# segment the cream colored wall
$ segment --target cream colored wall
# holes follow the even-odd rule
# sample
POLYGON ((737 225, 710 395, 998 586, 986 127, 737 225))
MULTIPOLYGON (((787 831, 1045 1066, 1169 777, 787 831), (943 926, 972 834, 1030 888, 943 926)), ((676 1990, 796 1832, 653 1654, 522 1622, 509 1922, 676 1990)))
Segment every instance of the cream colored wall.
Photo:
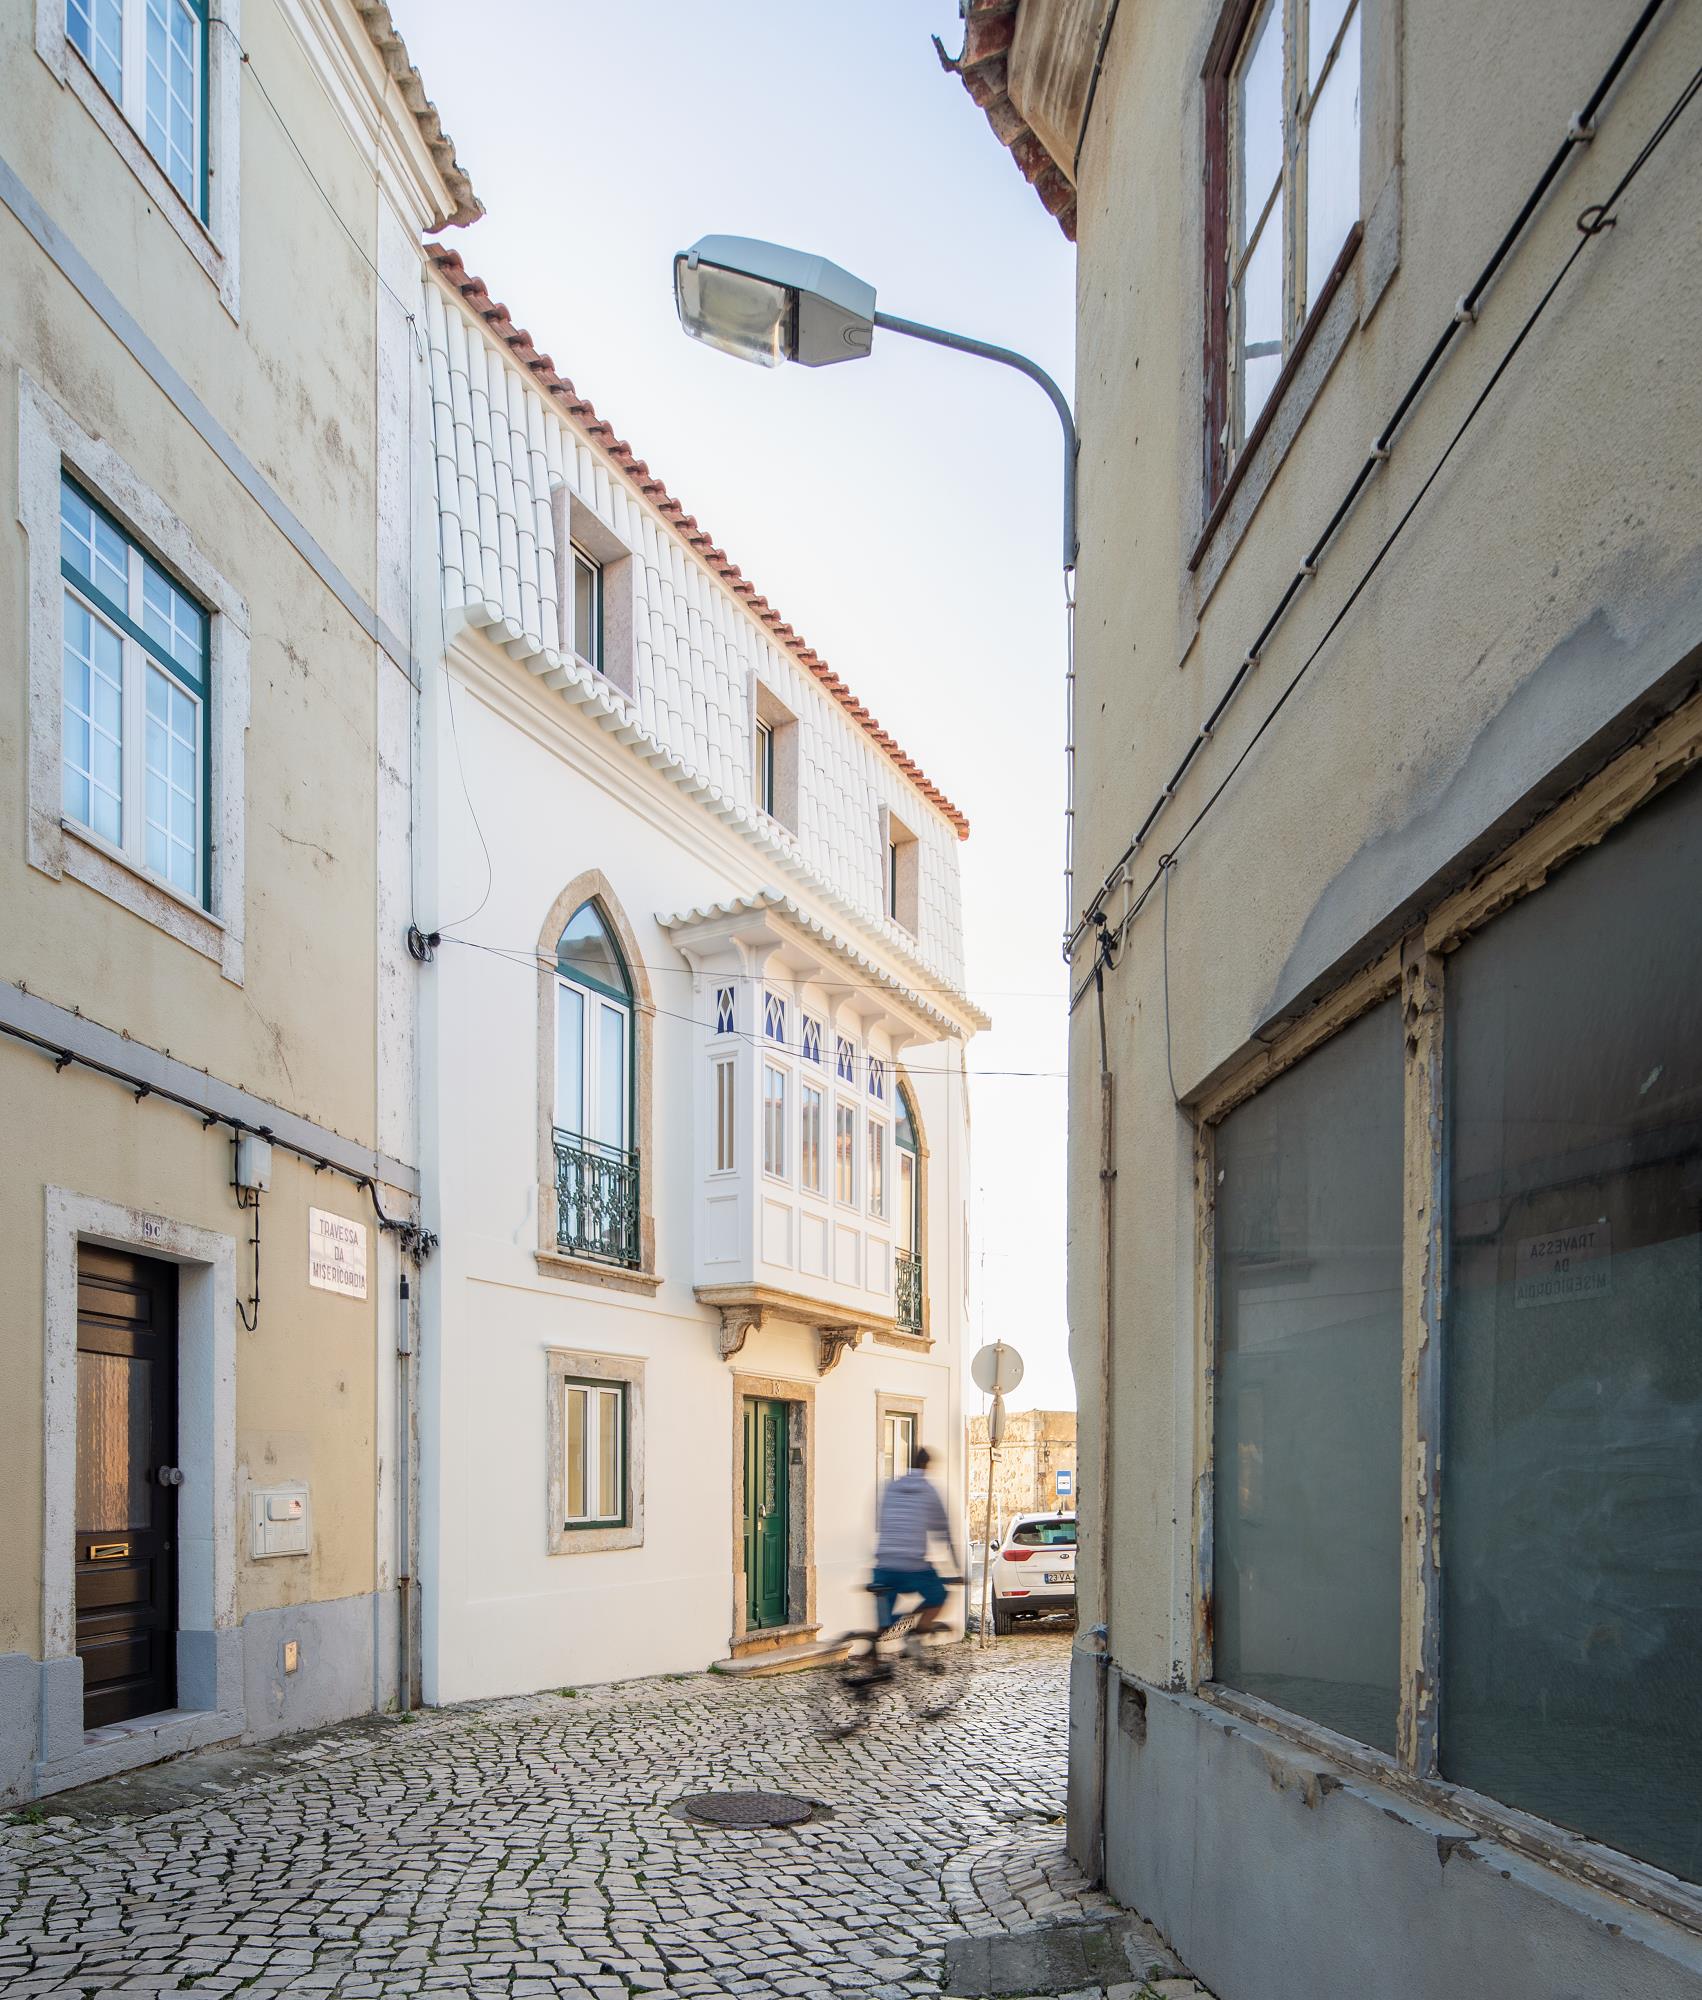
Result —
MULTIPOLYGON (((0 211, 0 634, 0 976, 361 1142, 376 1144, 378 725, 382 677, 402 675, 7 210, 0 211), (239 988, 210 961, 68 876, 56 881, 26 865, 26 547, 17 520, 19 371, 125 459, 247 604, 251 635, 246 814, 246 972, 239 988)), ((246 0, 240 29, 254 69, 241 78, 241 320, 236 320, 95 121, 34 52, 34 0, 0 13, 0 156, 367 603, 380 595, 375 349, 393 330, 366 259, 412 196, 375 182, 376 103, 334 102, 302 42, 311 9, 246 0)), ((248 1563, 245 1513, 238 1537, 235 1611, 353 1595, 392 1580, 375 1532, 381 1456, 391 1439, 377 1330, 395 1281, 364 1193, 279 1152, 264 1209, 263 1303, 258 1333, 237 1332, 237 1506, 251 1481, 309 1480, 315 1523, 311 1557, 248 1563), (369 1226, 369 1299, 361 1305, 307 1287, 307 1206, 348 1214, 369 1226)), ((229 1135, 157 1100, 134 1105, 122 1088, 0 1040, 0 1212, 7 1226, 0 1305, 0 1397, 7 1450, 0 1454, 0 1650, 41 1651, 43 1186, 52 1184, 237 1236, 241 1295, 249 1284, 248 1220, 231 1193, 229 1135)), ((334 36, 383 76, 353 11, 334 36)))
MULTIPOLYGON (((372 1210, 358 1190, 278 1151, 262 1212, 262 1303, 256 1332, 236 1332, 236 1619, 256 1608, 345 1597, 372 1590, 379 1583, 373 1532, 376 1370, 375 1326, 384 1292, 372 1210), (313 1290, 307 1284, 308 1207, 344 1214, 369 1230, 369 1298, 364 1304, 313 1290), (314 1520, 313 1552, 306 1558, 247 1559, 248 1490, 295 1480, 309 1482, 314 1520)), ((30 1134, 30 1143, 0 1146, 0 1214, 6 1218, 5 1286, 0 1289, 0 1408, 7 1412, 0 1487, 0 1650, 40 1654, 43 1451, 41 1358, 44 1187, 53 1185, 236 1238, 238 1294, 246 1305, 252 1288, 251 1218, 233 1201, 229 1134, 203 1131, 197 1117, 156 1097, 137 1104, 119 1085, 76 1068, 57 1075, 50 1058, 0 1038, 0 1091, 9 1133, 30 1134)))
MULTIPOLYGON (((1702 132, 1682 123, 1625 200, 1618 227, 1589 248, 1362 600, 1180 857, 1170 884, 1168 1038, 1178 1092, 1189 1095, 1269 1024, 1383 943, 1415 902, 1555 789, 1557 767, 1602 735, 1701 640, 1702 382, 1690 351, 1702 299, 1702 132)), ((1350 273, 1357 323, 1239 544, 1206 595, 1184 567, 1200 528, 1201 64, 1214 20, 1183 0, 1120 10, 1081 166, 1078 366, 1083 532, 1078 621, 1078 910, 1145 817, 1417 368, 1620 42, 1627 19, 1577 0, 1482 9, 1457 0, 1424 7, 1366 0, 1368 44, 1399 29, 1400 268, 1374 306, 1365 254, 1350 273)), ((1132 928, 1106 992, 1116 1094, 1114 1652, 1125 1668, 1158 1681, 1186 1679, 1191 1611, 1195 1289, 1191 1125, 1171 1102, 1160 910, 1156 896, 1132 928)), ((1664 13, 1602 113, 1598 135, 1563 177, 1244 689, 1164 814, 1132 873, 1137 887, 1224 776, 1436 460, 1530 308, 1576 243, 1578 211, 1610 189, 1702 55, 1702 15, 1664 13)), ((1099 1490, 1098 1027, 1087 1005, 1072 1022, 1071 1326, 1082 1409, 1080 1485, 1099 1490)), ((1098 1578, 1098 1516, 1084 1505, 1084 1598, 1098 1578)), ((1367 129, 1390 110, 1386 84, 1367 86, 1367 129)))
MULTIPOLYGON (((0 491, 15 525, 17 368, 43 386, 89 431, 105 439, 179 516, 211 564, 246 596, 252 632, 247 831, 248 927, 244 989, 232 991, 213 964, 86 890, 26 868, 21 840, 0 841, 0 900, 11 915, 3 971, 49 999, 95 1011, 87 968, 124 963, 122 1024, 138 1037, 359 1138, 373 1133, 375 648, 258 507, 5 211, 0 211, 10 281, 0 300, 0 491)), ((110 143, 34 54, 28 8, 15 5, 0 24, 0 123, 4 152, 48 211, 359 590, 371 597, 374 563, 373 283, 251 83, 242 97, 243 237, 241 325, 235 323, 110 143)), ((375 219, 372 181, 275 8, 262 0, 245 10, 242 33, 280 110, 350 225, 370 237, 375 219)), ((15 665, 23 664, 24 546, 16 526, 0 540, 0 591, 15 665)), ((20 698, 6 701, 0 817, 22 826, 25 719, 20 698)))

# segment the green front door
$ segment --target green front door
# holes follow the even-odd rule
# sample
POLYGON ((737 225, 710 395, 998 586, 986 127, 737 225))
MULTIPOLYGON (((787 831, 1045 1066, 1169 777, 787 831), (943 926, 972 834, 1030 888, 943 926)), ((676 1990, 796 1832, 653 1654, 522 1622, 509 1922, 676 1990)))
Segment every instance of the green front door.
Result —
POLYGON ((747 1628, 754 1629, 788 1623, 788 1404, 777 1400, 747 1399, 744 1406, 744 1544, 747 1628))

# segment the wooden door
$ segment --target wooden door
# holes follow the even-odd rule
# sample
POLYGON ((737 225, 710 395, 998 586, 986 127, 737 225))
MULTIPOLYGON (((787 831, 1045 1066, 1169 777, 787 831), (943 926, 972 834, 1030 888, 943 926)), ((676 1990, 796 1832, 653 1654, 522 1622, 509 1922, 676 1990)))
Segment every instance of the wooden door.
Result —
POLYGON ((744 1424, 745 1462, 744 1521, 747 1627, 754 1630, 788 1623, 789 1517, 788 1405, 780 1400, 746 1399, 744 1424))
POLYGON ((177 1451, 177 1273, 171 1265, 86 1246, 78 1258, 76 1589, 76 1649, 83 1662, 85 1728, 170 1709, 176 1701, 177 1451))

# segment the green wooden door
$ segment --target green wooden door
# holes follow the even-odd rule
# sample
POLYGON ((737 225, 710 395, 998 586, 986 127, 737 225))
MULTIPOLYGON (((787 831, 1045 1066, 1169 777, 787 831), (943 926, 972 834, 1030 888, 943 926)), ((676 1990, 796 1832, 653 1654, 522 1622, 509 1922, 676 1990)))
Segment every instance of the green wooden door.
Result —
POLYGON ((788 1405, 778 1400, 746 1399, 744 1417, 744 1549, 747 1599, 746 1618, 750 1630, 788 1623, 788 1405))

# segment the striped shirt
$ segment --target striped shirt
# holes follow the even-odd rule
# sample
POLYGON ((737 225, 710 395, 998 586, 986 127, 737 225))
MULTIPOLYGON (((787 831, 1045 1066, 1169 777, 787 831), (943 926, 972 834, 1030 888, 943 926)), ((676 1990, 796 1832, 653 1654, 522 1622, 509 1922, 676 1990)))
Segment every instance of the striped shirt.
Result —
POLYGON ((910 1572, 927 1566, 930 1537, 938 1536, 956 1556, 949 1521, 940 1495, 925 1472, 913 1469, 890 1482, 882 1495, 875 1567, 910 1572))

